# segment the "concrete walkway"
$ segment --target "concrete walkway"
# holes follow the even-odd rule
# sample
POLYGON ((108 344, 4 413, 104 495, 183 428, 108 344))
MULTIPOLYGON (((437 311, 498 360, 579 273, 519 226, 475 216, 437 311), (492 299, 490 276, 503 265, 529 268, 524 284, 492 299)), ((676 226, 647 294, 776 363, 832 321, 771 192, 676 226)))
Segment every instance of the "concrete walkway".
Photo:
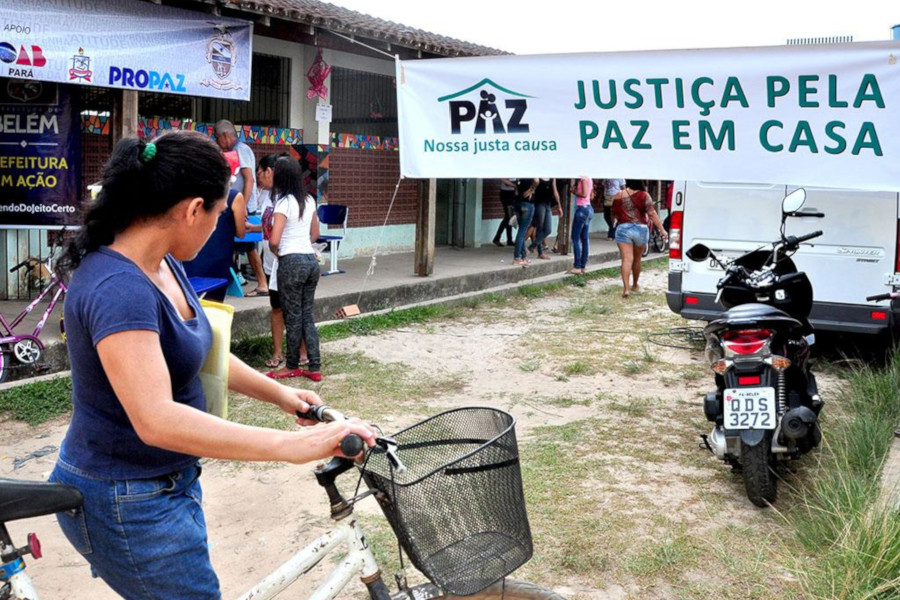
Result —
MULTIPOLYGON (((366 275, 372 264, 371 257, 340 260, 339 267, 347 272, 321 277, 316 294, 316 322, 333 320, 338 309, 346 305, 357 304, 363 314, 432 301, 437 301, 511 285, 520 285, 549 276, 560 275, 573 266, 572 257, 552 254, 549 261, 533 259, 530 268, 512 267, 513 248, 488 245, 478 248, 459 249, 448 247, 436 248, 433 276, 419 277, 414 274, 414 253, 401 253, 377 256, 372 274, 366 275)), ((269 298, 240 298, 228 296, 225 301, 235 307, 234 337, 262 335, 269 333, 269 298)), ((54 371, 67 368, 64 346, 60 345, 59 316, 61 307, 56 307, 39 338, 48 346, 44 359, 54 371)), ((618 259, 618 251, 614 243, 606 238, 604 231, 592 236, 588 269, 597 268, 598 264, 618 259)), ((47 304, 39 304, 18 328, 17 332, 31 332, 42 315, 47 304)), ((17 314, 29 304, 24 301, 0 301, 0 310, 7 319, 17 314)), ((249 282, 243 288, 246 293, 256 287, 256 282, 249 282)), ((661 256, 653 253, 648 259, 661 256)), ((22 368, 21 375, 27 375, 22 368)))

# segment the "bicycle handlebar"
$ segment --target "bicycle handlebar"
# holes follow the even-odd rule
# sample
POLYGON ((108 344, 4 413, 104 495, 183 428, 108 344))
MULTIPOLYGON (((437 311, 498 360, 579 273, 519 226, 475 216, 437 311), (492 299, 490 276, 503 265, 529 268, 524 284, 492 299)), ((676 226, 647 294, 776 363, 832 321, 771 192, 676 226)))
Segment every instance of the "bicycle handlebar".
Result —
POLYGON ((9 272, 12 273, 22 268, 27 265, 30 259, 26 257, 26 259, 22 261, 10 269, 9 272))
MULTIPOLYGON (((345 416, 337 410, 325 405, 310 405, 308 413, 303 413, 296 411, 297 416, 301 418, 313 420, 319 422, 330 422, 347 420, 345 416)), ((360 454, 365 447, 365 444, 360 436, 356 434, 349 434, 341 440, 341 452, 347 457, 354 457, 360 454)))
MULTIPOLYGON (((310 405, 308 413, 296 411, 297 417, 321 422, 330 422, 348 420, 345 416, 337 410, 325 405, 310 405)), ((376 447, 385 453, 389 461, 398 474, 405 473, 407 469, 397 454, 398 446, 396 441, 390 438, 378 436, 376 440, 376 447)), ((351 458, 360 454, 366 447, 364 442, 359 435, 351 433, 341 441, 341 451, 346 457, 351 458)))

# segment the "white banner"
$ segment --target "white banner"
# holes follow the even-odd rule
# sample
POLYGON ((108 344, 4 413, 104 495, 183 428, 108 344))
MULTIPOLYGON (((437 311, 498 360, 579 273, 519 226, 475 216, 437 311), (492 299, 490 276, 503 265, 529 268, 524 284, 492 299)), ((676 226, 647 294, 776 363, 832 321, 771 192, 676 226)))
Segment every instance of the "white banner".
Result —
POLYGON ((406 61, 397 65, 401 174, 418 178, 579 177, 623 177, 793 184, 900 191, 900 42, 878 42, 830 45, 558 55, 484 57, 406 61))
POLYGON ((248 100, 250 93, 252 24, 245 21, 132 0, 28 0, 24 2, 3 2, 0 6, 0 77, 222 98, 248 100))

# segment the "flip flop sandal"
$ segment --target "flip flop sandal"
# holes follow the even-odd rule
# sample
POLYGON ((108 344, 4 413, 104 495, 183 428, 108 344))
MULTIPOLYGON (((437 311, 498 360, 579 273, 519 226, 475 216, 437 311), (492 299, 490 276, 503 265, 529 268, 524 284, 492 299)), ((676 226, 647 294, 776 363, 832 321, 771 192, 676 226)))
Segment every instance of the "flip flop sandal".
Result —
POLYGON ((269 290, 260 290, 257 288, 247 293, 246 292, 245 297, 265 297, 269 296, 269 290))
POLYGON ((275 371, 270 371, 266 373, 266 376, 273 379, 284 379, 302 376, 304 372, 300 369, 294 369, 286 372, 278 373, 275 371))
POLYGON ((277 358, 273 357, 265 361, 265 366, 274 369, 276 369, 281 366, 284 362, 284 358, 277 358))

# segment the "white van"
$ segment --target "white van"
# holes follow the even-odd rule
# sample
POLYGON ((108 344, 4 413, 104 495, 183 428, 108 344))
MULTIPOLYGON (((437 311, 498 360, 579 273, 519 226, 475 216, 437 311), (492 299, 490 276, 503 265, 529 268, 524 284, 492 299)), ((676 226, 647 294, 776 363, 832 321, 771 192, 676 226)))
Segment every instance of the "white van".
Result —
MULTIPOLYGON (((821 229, 824 235, 802 245, 793 259, 798 269, 806 272, 813 285, 815 303, 809 320, 815 329, 857 333, 878 334, 892 330, 895 322, 900 322, 900 305, 893 312, 888 301, 866 303, 866 296, 893 291, 900 286, 900 254, 898 234, 900 223, 900 194, 893 192, 868 192, 803 186, 808 194, 802 213, 825 215, 787 218, 786 235, 800 235, 821 229)), ((682 253, 698 242, 707 245, 717 256, 731 258, 779 239, 782 198, 798 186, 676 181, 673 195, 670 230, 671 242, 667 302, 670 309, 688 319, 712 320, 723 311, 714 301, 717 283, 723 271, 710 262, 692 263, 682 253)))

